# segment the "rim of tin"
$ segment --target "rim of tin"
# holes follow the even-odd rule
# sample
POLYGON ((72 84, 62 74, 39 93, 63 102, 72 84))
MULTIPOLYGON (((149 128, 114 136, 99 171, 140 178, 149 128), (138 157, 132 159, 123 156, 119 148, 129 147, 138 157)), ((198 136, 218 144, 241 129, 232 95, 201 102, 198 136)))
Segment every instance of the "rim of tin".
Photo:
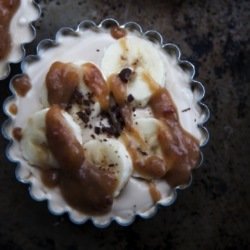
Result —
MULTIPOLYGON (((200 81, 194 80, 195 72, 195 68, 193 64, 186 60, 181 60, 181 52, 178 46, 173 43, 164 43, 163 37, 158 31, 150 30, 144 32, 141 26, 135 22, 127 22, 121 26, 114 18, 106 18, 97 25, 95 22, 89 20, 85 20, 80 23, 75 30, 68 27, 64 27, 58 30, 54 40, 50 39, 46 39, 39 42, 36 51, 36 55, 30 55, 23 59, 21 66, 22 72, 25 72, 25 66, 31 64, 41 58, 41 54, 46 50, 54 47, 60 44, 58 40, 59 35, 76 36, 79 31, 89 29, 97 30, 101 28, 105 28, 107 29, 115 25, 122 27, 134 32, 137 32, 144 37, 149 40, 160 44, 161 48, 165 50, 168 54, 174 55, 177 59, 178 64, 181 68, 189 71, 191 76, 190 85, 193 91, 195 90, 199 92, 199 96, 197 103, 201 110, 201 114, 204 114, 202 122, 198 126, 202 133, 205 139, 200 146, 200 160, 197 165, 196 168, 200 167, 203 162, 203 155, 201 149, 209 142, 209 133, 207 129, 204 125, 208 120, 210 116, 210 112, 207 106, 202 101, 205 95, 205 89, 203 85, 200 81)), ((80 221, 75 220, 71 215, 70 211, 65 210, 59 213, 54 211, 53 210, 50 205, 50 201, 46 198, 39 199, 32 194, 32 182, 29 180, 21 178, 18 173, 22 166, 18 160, 19 159, 14 159, 9 155, 12 147, 13 141, 8 130, 9 127, 12 122, 12 118, 8 113, 6 108, 14 99, 15 95, 12 86, 12 81, 18 76, 23 74, 19 74, 11 78, 10 85, 12 96, 7 97, 3 105, 4 111, 8 118, 2 125, 2 134, 9 142, 6 148, 6 155, 9 161, 16 163, 15 175, 18 181, 29 185, 29 193, 32 199, 39 201, 47 201, 48 210, 55 215, 60 215, 67 213, 70 220, 76 224, 82 224, 90 220, 94 226, 101 228, 108 227, 111 223, 113 221, 122 226, 127 226, 133 223, 137 216, 146 219, 150 218, 156 214, 159 207, 164 207, 169 206, 174 203, 177 197, 177 190, 185 189, 191 185, 192 181, 192 171, 191 173, 190 180, 188 184, 175 187, 172 192, 171 199, 160 201, 144 212, 140 212, 136 211, 129 219, 125 221, 121 217, 117 216, 110 217, 108 221, 100 222, 93 216, 86 216, 86 218, 80 221)))
POLYGON ((1 75, 0 73, 0 81, 2 81, 6 79, 10 74, 11 70, 10 64, 17 64, 23 61, 26 55, 25 45, 31 43, 36 37, 36 29, 34 25, 35 22, 40 18, 41 14, 41 8, 38 3, 37 4, 35 0, 32 0, 31 2, 37 13, 37 17, 33 20, 27 23, 27 27, 31 30, 31 38, 28 42, 24 43, 20 43, 17 47, 19 47, 21 52, 21 55, 19 59, 15 60, 10 60, 7 58, 2 60, 2 61, 4 64, 3 74, 1 75))

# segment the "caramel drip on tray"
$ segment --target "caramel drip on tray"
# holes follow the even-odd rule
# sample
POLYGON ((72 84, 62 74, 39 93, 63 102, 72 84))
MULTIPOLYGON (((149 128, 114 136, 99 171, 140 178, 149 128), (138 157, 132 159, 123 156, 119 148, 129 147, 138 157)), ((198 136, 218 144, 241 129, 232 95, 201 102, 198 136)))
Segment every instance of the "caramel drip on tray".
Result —
POLYGON ((12 80, 12 85, 18 95, 22 97, 25 97, 27 93, 28 93, 31 88, 31 85, 30 80, 28 76, 28 75, 23 74, 23 75, 15 77, 13 81, 12 80))

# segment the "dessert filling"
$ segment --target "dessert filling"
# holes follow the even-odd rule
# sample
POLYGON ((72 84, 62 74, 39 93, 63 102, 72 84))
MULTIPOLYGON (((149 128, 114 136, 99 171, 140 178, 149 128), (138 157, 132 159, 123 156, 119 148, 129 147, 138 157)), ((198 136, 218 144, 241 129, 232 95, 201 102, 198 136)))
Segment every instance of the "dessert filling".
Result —
POLYGON ((20 0, 0 0, 0 38, 1 36, 0 43, 0 60, 2 60, 7 57, 8 53, 10 52, 11 46, 11 37, 9 31, 10 23, 12 18, 16 12, 20 4, 20 0))
MULTIPOLYGON (((131 179, 139 180, 148 184, 148 191, 153 202, 161 201, 161 194, 156 185, 157 181, 163 181, 174 187, 188 183, 191 175, 191 171, 196 165, 199 159, 199 139, 183 128, 179 118, 178 110, 166 85, 167 78, 172 72, 167 69, 163 53, 152 43, 141 37, 119 27, 111 28, 111 35, 114 40, 105 50, 101 61, 98 65, 89 60, 80 62, 58 61, 53 61, 46 73, 40 94, 40 99, 43 108, 32 114, 23 128, 17 127, 13 129, 13 137, 20 142, 22 153, 29 164, 39 169, 41 179, 44 185, 50 189, 58 188, 65 201, 73 208, 85 214, 97 215, 105 214, 111 211, 114 201, 120 197, 131 179)), ((13 86, 18 95, 23 98, 29 95, 30 85, 28 76, 13 81, 13 86)))

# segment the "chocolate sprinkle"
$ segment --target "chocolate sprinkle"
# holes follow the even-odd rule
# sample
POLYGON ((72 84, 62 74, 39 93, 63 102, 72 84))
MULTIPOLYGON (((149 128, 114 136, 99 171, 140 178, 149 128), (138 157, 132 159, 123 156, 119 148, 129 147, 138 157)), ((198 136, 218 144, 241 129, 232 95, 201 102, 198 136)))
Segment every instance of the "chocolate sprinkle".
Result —
POLYGON ((83 102, 84 105, 86 106, 90 106, 91 102, 92 101, 84 99, 83 102))
POLYGON ((87 114, 81 111, 80 111, 76 113, 81 120, 85 123, 88 123, 89 122, 89 118, 87 114))
POLYGON ((96 134, 100 134, 101 130, 100 127, 95 127, 94 130, 96 134))
POLYGON ((190 108, 185 108, 187 109, 183 109, 182 112, 186 112, 192 109, 190 108))
POLYGON ((85 111, 86 114, 89 115, 91 114, 91 109, 90 108, 86 108, 85 111))
POLYGON ((132 94, 129 94, 127 98, 127 100, 129 103, 133 102, 134 98, 132 94))
POLYGON ((83 100, 83 95, 77 90, 75 90, 71 98, 70 103, 74 103, 74 102, 80 105, 82 104, 83 100))
POLYGON ((147 153, 143 151, 139 148, 137 148, 137 149, 142 155, 147 156, 147 153))
POLYGON ((128 83, 129 80, 132 73, 132 70, 128 68, 126 68, 122 70, 118 75, 119 77, 123 83, 128 83))

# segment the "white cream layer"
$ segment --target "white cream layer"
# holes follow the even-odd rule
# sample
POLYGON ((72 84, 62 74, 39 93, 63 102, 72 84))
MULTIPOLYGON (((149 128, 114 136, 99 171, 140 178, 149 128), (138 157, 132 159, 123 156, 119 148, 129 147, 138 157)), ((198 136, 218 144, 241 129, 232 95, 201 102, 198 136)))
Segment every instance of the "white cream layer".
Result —
MULTIPOLYGON (((13 116, 13 121, 10 127, 9 135, 14 127, 19 127, 24 128, 31 114, 44 108, 41 102, 41 94, 45 80, 46 75, 52 63, 56 61, 67 62, 89 61, 101 66, 101 62, 106 49, 113 43, 118 42, 111 37, 110 33, 105 31, 97 33, 89 30, 85 31, 78 31, 78 36, 64 36, 60 34, 57 36, 58 46, 48 50, 39 50, 40 59, 34 63, 24 65, 24 73, 28 74, 31 80, 33 86, 25 98, 16 96, 15 102, 19 110, 17 116, 13 116)), ((197 104, 196 96, 193 95, 190 88, 190 76, 181 70, 177 64, 177 60, 168 56, 161 51, 166 67, 166 85, 177 107, 182 126, 202 143, 204 139, 197 126, 203 119, 199 108, 197 104), (181 110, 191 108, 187 113, 181 110)), ((148 184, 141 180, 130 178, 121 195, 115 199, 112 209, 109 214, 99 217, 93 217, 94 222, 100 225, 109 222, 110 218, 117 217, 117 220, 124 224, 130 220, 135 213, 147 216, 155 210, 154 203, 148 191, 148 184)), ((82 222, 90 217, 76 211, 68 206, 62 198, 58 189, 49 189, 42 184, 38 170, 27 163, 22 156, 19 145, 16 142, 12 147, 10 153, 12 158, 18 160, 23 167, 19 168, 18 177, 23 180, 32 182, 31 194, 38 199, 49 199, 49 206, 53 212, 58 213, 69 211, 72 219, 77 222, 82 222)), ((162 199, 157 203, 166 204, 172 201, 175 194, 165 181, 156 181, 157 188, 161 193, 162 199)), ((145 114, 142 109, 137 111, 138 117, 151 116, 150 110, 146 109, 145 114)), ((133 37, 133 34, 128 35, 133 37)))

